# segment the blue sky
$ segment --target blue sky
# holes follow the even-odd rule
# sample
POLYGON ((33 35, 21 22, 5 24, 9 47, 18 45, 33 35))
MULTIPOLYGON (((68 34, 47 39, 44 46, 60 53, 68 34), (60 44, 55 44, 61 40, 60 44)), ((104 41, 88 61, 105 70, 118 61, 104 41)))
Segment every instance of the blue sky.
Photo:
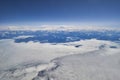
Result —
POLYGON ((119 23, 120 19, 120 0, 0 0, 0 25, 19 24, 33 24, 37 23, 44 24, 48 24, 53 23, 51 24, 60 23, 58 24, 63 23, 61 24, 68 23, 76 23, 74 24, 81 23, 91 22, 95 23, 99 22, 104 23, 119 23))

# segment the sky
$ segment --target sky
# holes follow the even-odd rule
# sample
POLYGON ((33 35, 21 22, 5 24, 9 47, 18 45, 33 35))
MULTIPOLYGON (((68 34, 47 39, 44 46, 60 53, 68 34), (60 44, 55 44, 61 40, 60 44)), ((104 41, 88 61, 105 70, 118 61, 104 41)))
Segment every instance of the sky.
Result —
POLYGON ((18 25, 23 24, 52 24, 59 23, 57 24, 73 23, 77 24, 78 23, 107 23, 109 24, 114 23, 116 24, 120 22, 120 0, 0 0, 0 25, 8 25, 13 24, 11 25, 20 24, 18 25))

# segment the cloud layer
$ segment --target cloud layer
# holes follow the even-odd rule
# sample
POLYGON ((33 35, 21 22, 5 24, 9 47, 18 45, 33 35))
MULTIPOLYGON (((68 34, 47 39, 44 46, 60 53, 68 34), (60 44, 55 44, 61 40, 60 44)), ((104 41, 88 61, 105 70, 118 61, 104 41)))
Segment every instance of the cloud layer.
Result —
POLYGON ((90 30, 94 31, 98 30, 102 31, 103 30, 115 30, 120 31, 119 25, 118 27, 114 26, 102 26, 88 25, 47 25, 33 26, 27 26, 23 25, 25 26, 5 26, 7 27, 3 26, 0 26, 0 30, 32 30, 33 31, 40 30, 55 31, 62 31, 60 30, 65 31, 73 31, 86 30, 90 30))
POLYGON ((94 39, 77 41, 76 42, 60 43, 56 44, 44 43, 35 42, 21 43, 16 43, 12 40, 10 39, 6 39, 8 40, 0 40, 0 66, 0 79, 5 80, 30 80, 34 79, 35 80, 43 79, 44 80, 48 80, 49 77, 51 79, 49 80, 55 79, 60 80, 60 79, 64 80, 68 79, 70 80, 87 79, 89 80, 90 78, 94 80, 95 79, 101 80, 101 79, 105 80, 109 78, 111 80, 115 80, 112 78, 116 76, 116 79, 120 79, 118 75, 119 73, 119 59, 120 45, 117 43, 112 42, 108 41, 98 40, 94 39), (107 76, 107 77, 105 76, 106 74, 107 76), (63 73, 65 74, 60 74, 63 73))

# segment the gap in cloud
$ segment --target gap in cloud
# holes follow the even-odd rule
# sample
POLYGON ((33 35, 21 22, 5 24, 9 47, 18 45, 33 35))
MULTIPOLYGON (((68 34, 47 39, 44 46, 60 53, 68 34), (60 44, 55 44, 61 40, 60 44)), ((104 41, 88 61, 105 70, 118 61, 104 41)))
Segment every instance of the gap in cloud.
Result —
POLYGON ((76 31, 72 30, 73 31, 69 30, 71 31, 67 30, 69 31, 60 30, 56 31, 58 30, 50 31, 52 30, 44 30, 34 31, 30 31, 24 30, 26 31, 0 31, 1 32, 0 37, 0 39, 14 39, 14 40, 16 43, 27 42, 31 41, 43 43, 62 43, 71 42, 83 40, 88 39, 92 39, 94 38, 100 40, 115 41, 120 41, 120 34, 119 36, 120 32, 119 31, 111 30, 98 31, 94 30, 96 31, 86 30, 88 31, 84 30, 77 31, 75 30, 76 31))

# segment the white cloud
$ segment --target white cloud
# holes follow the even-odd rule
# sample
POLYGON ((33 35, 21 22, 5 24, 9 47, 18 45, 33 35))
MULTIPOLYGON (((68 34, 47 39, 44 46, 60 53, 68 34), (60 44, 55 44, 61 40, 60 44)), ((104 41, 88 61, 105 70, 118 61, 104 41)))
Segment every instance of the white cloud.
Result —
MULTIPOLYGON (((107 59, 109 63, 114 58, 111 58, 113 56, 119 55, 120 49, 120 45, 116 43, 108 41, 98 40, 94 39, 77 41, 75 42, 63 43, 59 43, 55 45, 53 45, 49 43, 30 42, 26 43, 15 43, 14 40, 10 40, 9 39, 5 40, 0 40, 0 71, 2 71, 4 72, 0 73, 0 79, 4 79, 7 80, 7 78, 8 78, 14 75, 15 77, 13 77, 10 79, 9 80, 29 80, 33 78, 34 77, 36 77, 39 71, 50 68, 54 66, 54 63, 50 62, 52 60, 56 58, 60 58, 61 59, 60 62, 66 65, 60 68, 60 70, 61 72, 65 72, 65 74, 67 77, 72 76, 69 72, 63 70, 72 69, 71 72, 73 69, 74 68, 77 70, 77 66, 80 67, 81 63, 83 64, 82 66, 83 68, 78 69, 78 74, 74 72, 73 73, 74 78, 72 78, 70 79, 74 79, 78 75, 82 75, 86 77, 85 79, 87 79, 86 75, 88 75, 90 74, 89 70, 86 72, 82 74, 81 71, 86 69, 87 67, 88 61, 90 61, 89 58, 91 54, 93 57, 93 59, 91 58, 92 61, 96 61, 98 58, 99 63, 103 64, 100 62, 102 59, 106 61, 106 62, 103 62, 104 66, 111 66, 106 64, 108 63, 107 62, 106 59, 107 59), (6 69, 11 69, 17 68, 19 69, 15 70, 14 74, 9 71, 5 71, 3 70, 6 69), (71 60, 69 58, 70 62, 68 61, 69 66, 66 67, 67 61, 67 60, 66 56, 70 56, 71 60), (75 64, 76 66, 72 68, 71 67, 72 64, 74 64, 74 62, 72 62, 72 60, 74 61, 75 59, 75 64), (88 56, 85 58, 80 55, 84 54, 88 56), (97 54, 96 58, 95 59, 93 53, 97 54), (74 47, 77 45, 82 45, 79 47, 74 47), (112 48, 109 46, 114 46, 117 48, 112 48), (75 56, 77 56, 74 54, 79 54, 78 57, 74 57, 75 56), (27 64, 30 64, 26 67, 27 66, 23 66, 27 64), (81 62, 86 62, 86 64, 85 64, 81 62), (64 57, 62 61, 62 59, 63 55, 64 57), (109 60, 108 56, 109 57, 110 57, 110 61, 109 60), (72 57, 69 55, 71 55, 74 56, 72 57), (23 75, 26 73, 26 76, 23 75), (86 65, 85 67, 84 69, 84 65, 86 65), (4 77, 2 76, 7 75, 4 77), (38 64, 37 65, 37 66, 34 65, 38 64), (61 71, 62 68, 63 71, 61 71), (80 57, 81 59, 78 58, 80 57), (78 66, 77 64, 78 61, 78 66), (41 64, 43 65, 38 65, 41 64), (64 59, 65 57, 65 61, 64 59), (17 76, 17 79, 16 77, 17 76)), ((58 77, 57 80, 63 76, 65 77, 62 78, 67 78, 64 75, 58 76, 59 74, 59 70, 57 73, 57 70, 54 74, 54 76, 58 77)), ((118 56, 113 60, 118 60, 119 57, 118 56)), ((97 68, 95 63, 95 69, 97 68)), ((51 74, 48 74, 52 76, 52 71, 51 74)), ((114 65, 110 65, 112 66, 114 66, 114 65)), ((101 73, 98 74, 101 75, 101 73)), ((103 67, 102 69, 104 70, 103 67)), ((88 66, 90 66, 89 64, 88 66)), ((106 67, 105 69, 107 69, 106 67)), ((116 67, 115 69, 117 69, 116 67)), ((111 80, 113 80, 112 78, 111 80)), ((112 76, 112 73, 111 74, 112 76)), ((66 79, 63 79, 64 80, 66 79)))
POLYGON ((0 27, 0 30, 30 30, 34 31, 38 30, 42 30, 55 31, 53 30, 57 31, 61 30, 66 31, 73 31, 86 30, 91 30, 93 31, 96 30, 94 31, 98 30, 96 31, 101 30, 99 31, 106 30, 115 30, 120 31, 120 28, 118 27, 112 26, 114 27, 108 26, 98 26, 86 25, 88 26, 82 25, 41 25, 39 26, 12 26, 0 27))
POLYGON ((14 37, 14 39, 23 39, 31 37, 35 37, 32 35, 21 35, 23 36, 14 37))
POLYGON ((104 51, 106 50, 102 51, 103 50, 99 51, 94 51, 90 52, 87 54, 79 55, 81 54, 66 56, 67 57, 57 59, 57 60, 61 66, 54 71, 53 71, 49 73, 49 77, 55 78, 53 79, 56 80, 109 80, 107 79, 112 80, 119 80, 120 78, 119 73, 120 75, 120 49, 117 53, 119 54, 110 55, 106 55, 102 56, 98 54, 100 53, 104 53, 103 54, 107 53, 108 54, 112 52, 112 53, 116 53, 113 51, 104 51))

